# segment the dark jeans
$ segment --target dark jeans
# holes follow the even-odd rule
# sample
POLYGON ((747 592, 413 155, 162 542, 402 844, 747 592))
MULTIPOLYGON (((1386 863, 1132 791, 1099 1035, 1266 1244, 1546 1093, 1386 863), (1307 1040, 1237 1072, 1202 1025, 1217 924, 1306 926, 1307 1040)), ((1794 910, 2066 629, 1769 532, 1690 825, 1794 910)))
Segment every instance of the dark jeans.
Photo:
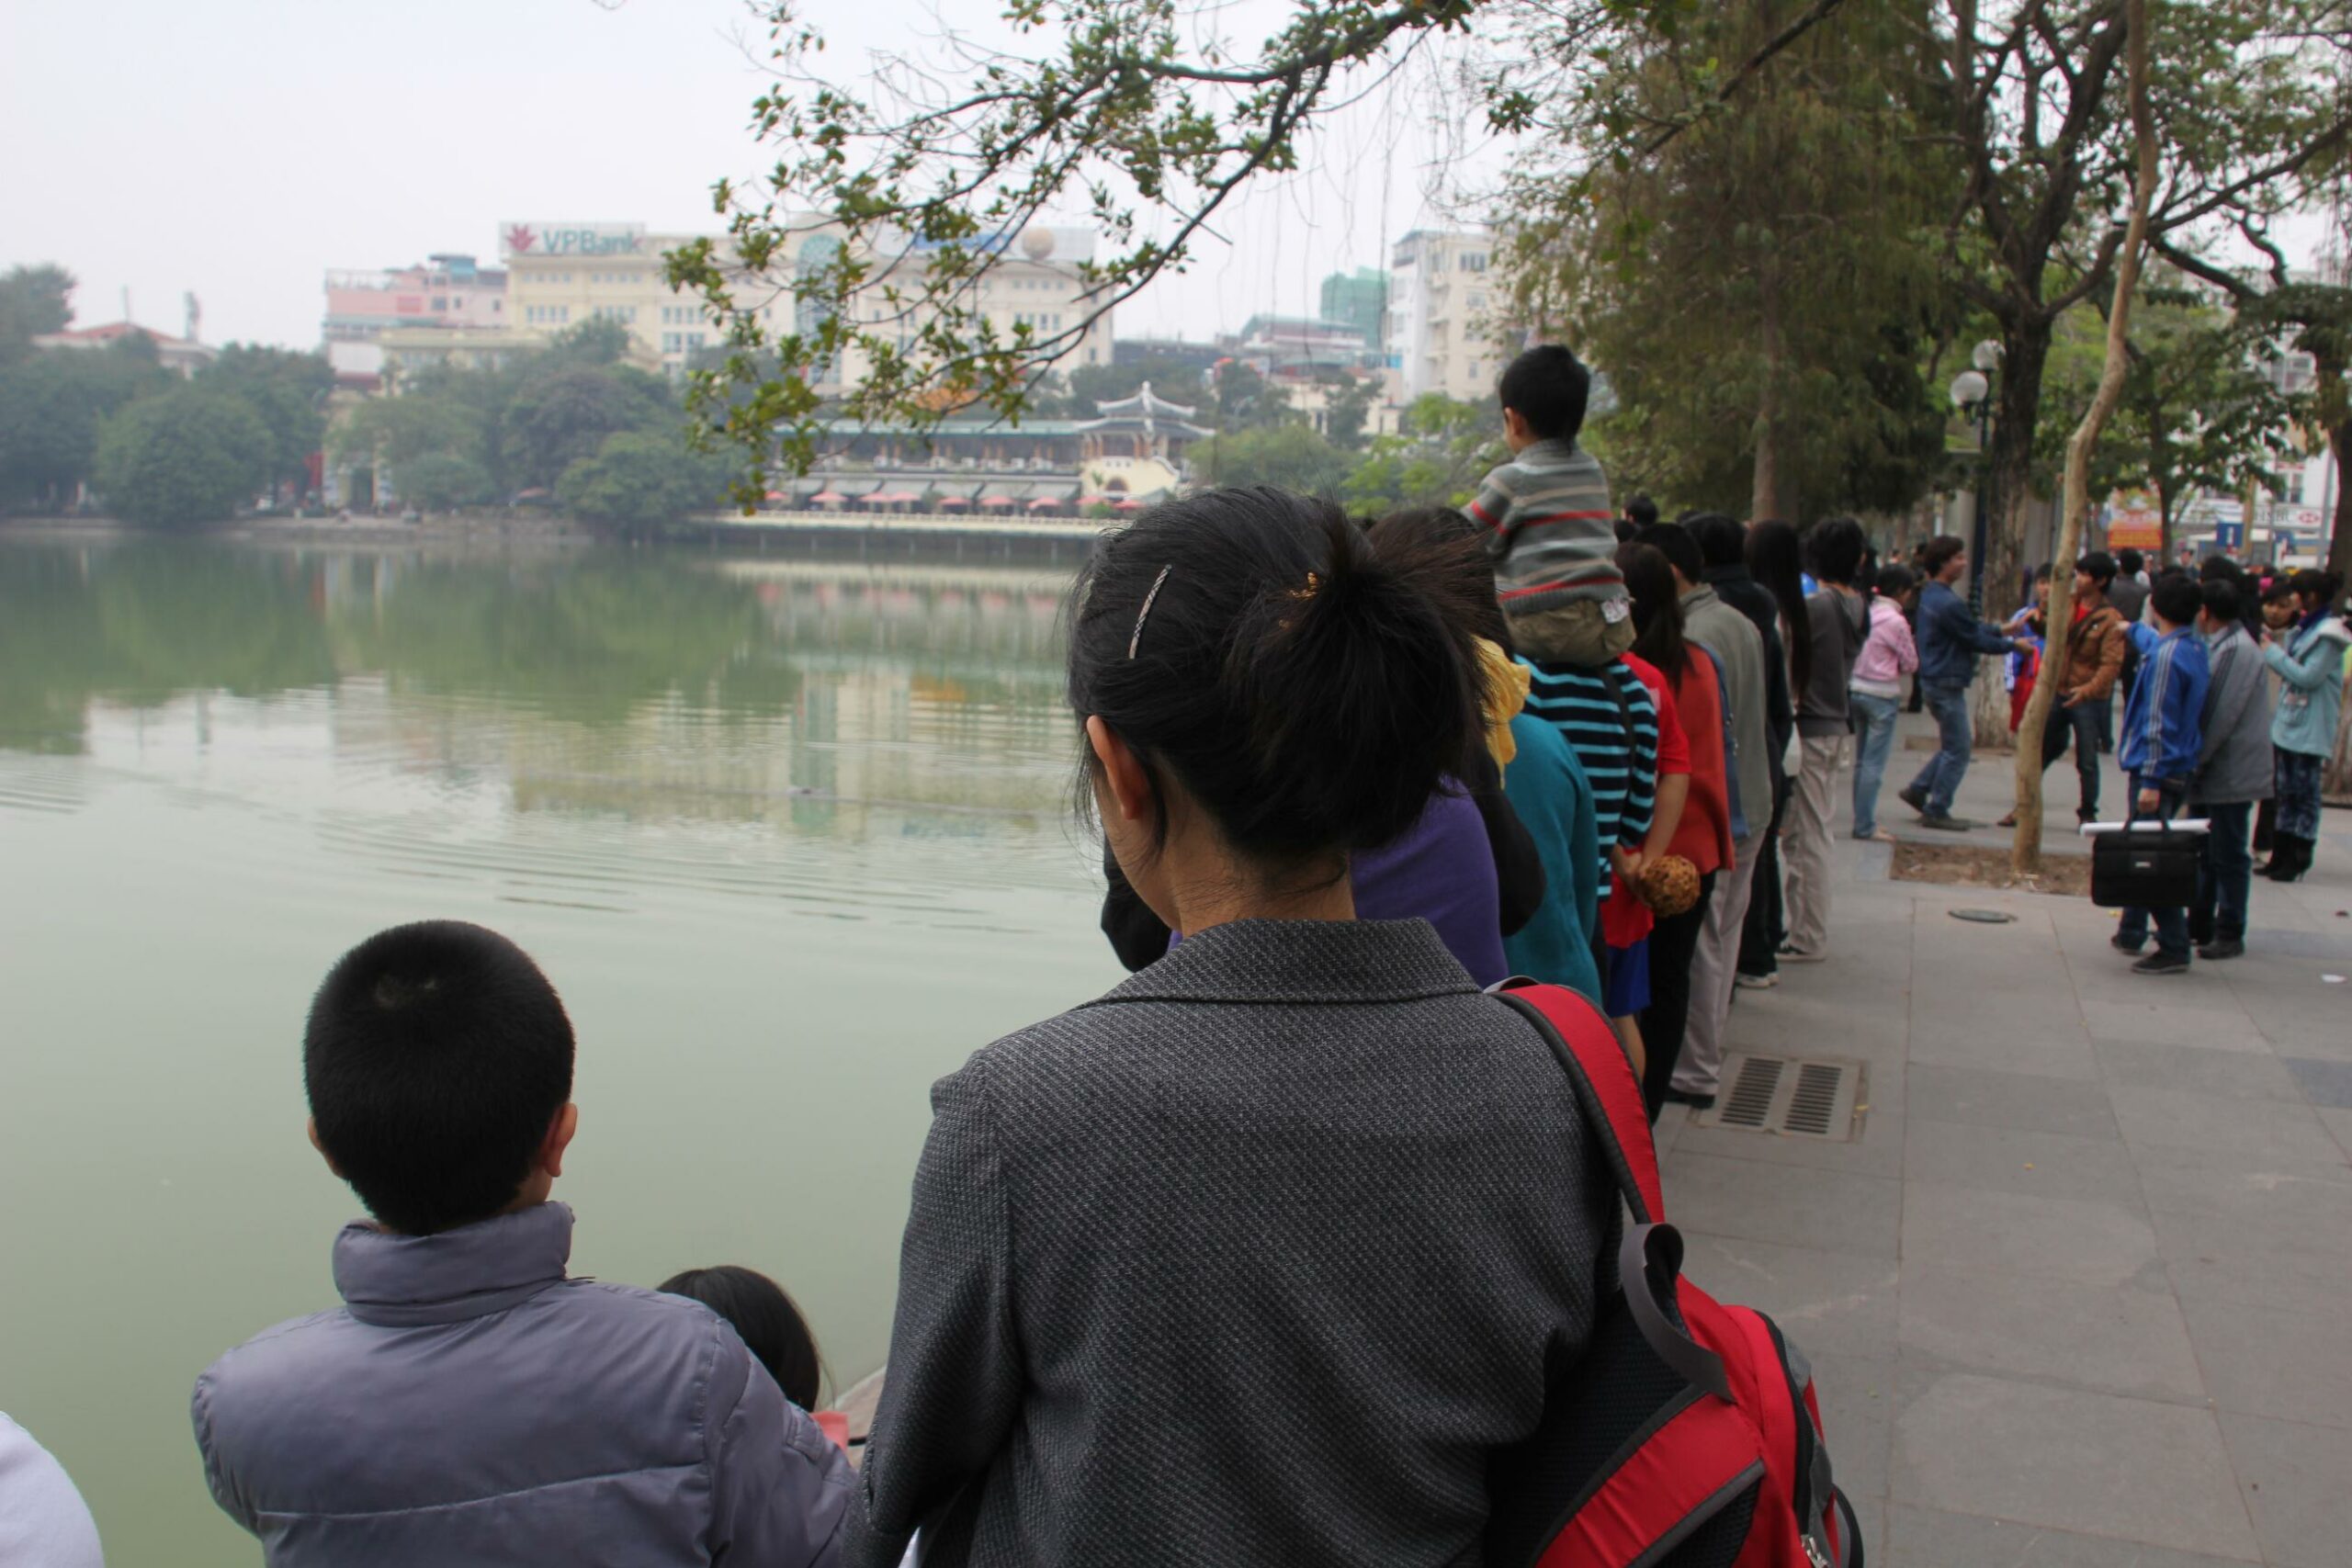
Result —
POLYGON ((2064 707, 2053 705, 2047 716, 2042 740, 2042 765, 2044 772, 2066 750, 2069 739, 2073 740, 2079 794, 2078 819, 2086 822, 2097 818, 2100 780, 2099 766, 2099 743, 2104 705, 2086 702, 2064 707))
POLYGON ((1743 921, 1736 972, 1754 976, 1770 976, 1778 972, 1777 950, 1784 935, 1778 834, 1784 821, 1792 784, 1785 780, 1777 793, 1770 829, 1757 862, 1750 897, 1743 921))
MULTIPOLYGON (((2152 921, 2159 952, 2183 959, 2189 957, 2188 909, 2179 907, 2152 909, 2128 905, 2121 913, 2119 935, 2126 945, 2136 946, 2146 939, 2152 921)), ((2184 781, 2144 780, 2135 773, 2128 783, 2127 814, 2142 820, 2168 821, 2179 814, 2185 796, 2184 781), (2155 812, 2142 813, 2137 804, 2142 788, 2154 788, 2161 796, 2155 812)))
POLYGON ((2249 836, 2252 802, 2192 806, 2190 814, 2207 817, 2211 823, 2199 868, 2197 902, 2190 912, 2190 927, 2192 938, 2242 940, 2245 930, 2252 869, 2249 836))
POLYGON ((1938 723, 1940 748, 1915 778, 1911 787, 1928 796, 1926 816, 1949 817, 1952 801, 1969 766, 1973 733, 1968 711, 1968 684, 1925 682, 1925 703, 1938 723))
POLYGON ((1650 936, 1651 1002, 1640 1016, 1640 1029, 1646 1055, 1643 1091, 1650 1117, 1656 1119, 1683 1049, 1690 1005, 1692 962, 1719 873, 1710 872, 1701 879, 1699 897, 1689 910, 1679 916, 1657 918, 1650 936))

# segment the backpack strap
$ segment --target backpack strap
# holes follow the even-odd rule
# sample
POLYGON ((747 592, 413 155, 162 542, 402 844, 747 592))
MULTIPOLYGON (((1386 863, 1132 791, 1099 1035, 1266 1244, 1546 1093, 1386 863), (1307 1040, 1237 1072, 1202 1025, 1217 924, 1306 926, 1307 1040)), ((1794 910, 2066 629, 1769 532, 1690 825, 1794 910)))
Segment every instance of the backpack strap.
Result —
POLYGON ((1591 1003, 1574 991, 1515 977, 1502 982, 1492 993, 1533 1024, 1565 1068, 1589 1126, 1601 1137, 1611 1169, 1637 1224, 1646 1225, 1663 1220, 1662 1183, 1641 1087, 1615 1030, 1591 1003))

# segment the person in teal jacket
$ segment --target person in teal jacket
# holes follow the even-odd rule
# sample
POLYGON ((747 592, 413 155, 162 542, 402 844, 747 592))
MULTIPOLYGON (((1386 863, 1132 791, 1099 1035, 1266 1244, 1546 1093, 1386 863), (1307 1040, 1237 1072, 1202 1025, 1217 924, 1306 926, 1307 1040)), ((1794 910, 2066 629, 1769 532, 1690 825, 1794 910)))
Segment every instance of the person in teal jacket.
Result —
POLYGON ((2312 863, 2320 825, 2322 773, 2333 749, 2340 716, 2346 645, 2352 643, 2352 629, 2332 610, 2345 588, 2342 575, 2305 568, 2290 580, 2300 612, 2292 629, 2267 637, 2262 657, 2283 682, 2270 730, 2275 755, 2276 827, 2271 858, 2263 874, 2273 881, 2297 880, 2312 863))
POLYGON ((1515 974, 1576 990, 1600 1007, 1603 991, 1592 945, 1599 919, 1599 832, 1593 789, 1580 763, 1555 724, 1524 711, 1510 720, 1517 754, 1504 771, 1505 796, 1537 846, 1545 874, 1547 893, 1532 919, 1504 942, 1506 960, 1515 974))

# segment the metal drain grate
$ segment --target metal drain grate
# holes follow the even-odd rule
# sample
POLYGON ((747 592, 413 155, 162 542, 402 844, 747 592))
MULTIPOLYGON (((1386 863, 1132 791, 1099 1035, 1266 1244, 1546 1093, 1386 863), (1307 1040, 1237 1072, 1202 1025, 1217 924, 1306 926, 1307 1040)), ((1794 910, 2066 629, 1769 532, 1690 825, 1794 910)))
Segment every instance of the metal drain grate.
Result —
POLYGON ((1746 1053, 1729 1053, 1725 1060, 1724 1090, 1714 1106, 1693 1114, 1692 1125, 1752 1131, 1828 1141, 1851 1141, 1859 1133, 1863 1108, 1864 1064, 1842 1059, 1802 1059, 1746 1053))

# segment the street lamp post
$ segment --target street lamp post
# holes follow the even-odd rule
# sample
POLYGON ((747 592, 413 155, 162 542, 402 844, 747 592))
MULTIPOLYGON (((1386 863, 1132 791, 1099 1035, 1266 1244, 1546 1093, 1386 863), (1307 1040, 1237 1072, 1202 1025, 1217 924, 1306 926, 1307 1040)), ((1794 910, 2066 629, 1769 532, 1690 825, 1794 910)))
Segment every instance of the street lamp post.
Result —
POLYGON ((1981 469, 1975 500, 1970 552, 1970 604, 1973 615, 1983 615, 1989 519, 1993 499, 1993 475, 1989 445, 1992 423, 1992 378, 2000 363, 2002 349, 1998 342, 1988 339, 1976 344, 1972 355, 1973 368, 1962 372, 1950 383, 1950 398, 1964 417, 1973 416, 1976 426, 1981 469))

